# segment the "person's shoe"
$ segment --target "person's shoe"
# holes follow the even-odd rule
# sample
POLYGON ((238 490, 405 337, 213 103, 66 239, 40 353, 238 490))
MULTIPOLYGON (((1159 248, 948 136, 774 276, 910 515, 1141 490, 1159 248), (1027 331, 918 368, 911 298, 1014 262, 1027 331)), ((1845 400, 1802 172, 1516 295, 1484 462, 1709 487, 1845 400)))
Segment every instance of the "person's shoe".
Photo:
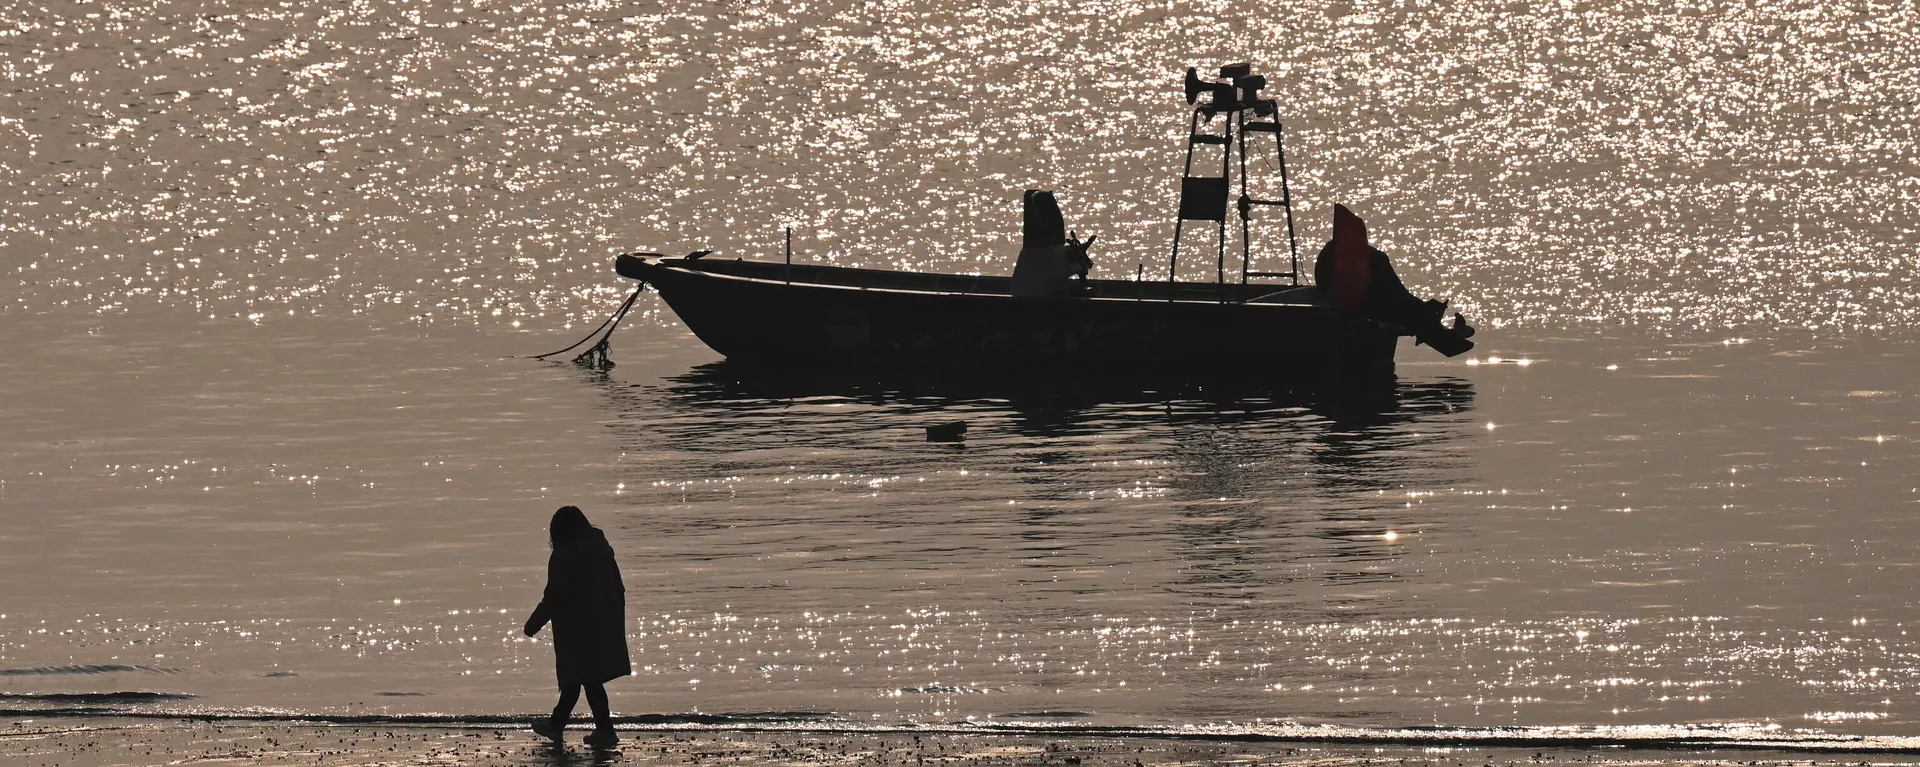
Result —
POLYGON ((619 738, 615 730, 609 729, 596 729, 584 738, 583 742, 590 746, 607 747, 619 743, 619 738))
POLYGON ((533 721, 531 727, 536 734, 552 740, 560 740, 563 736, 563 726, 555 724, 551 718, 541 718, 533 721))

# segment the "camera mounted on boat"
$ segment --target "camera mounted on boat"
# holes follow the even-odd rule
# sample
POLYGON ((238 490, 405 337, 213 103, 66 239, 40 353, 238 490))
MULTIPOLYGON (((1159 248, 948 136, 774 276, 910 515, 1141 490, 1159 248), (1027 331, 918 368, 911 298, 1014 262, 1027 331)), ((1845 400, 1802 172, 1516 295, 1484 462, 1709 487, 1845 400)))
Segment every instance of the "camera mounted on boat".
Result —
POLYGON ((1190 67, 1186 74, 1184 87, 1188 104, 1195 104, 1202 92, 1211 95, 1210 101, 1197 107, 1209 121, 1218 114, 1229 114, 1244 110, 1252 110, 1257 117, 1270 117, 1278 111, 1275 99, 1261 99, 1259 93, 1267 84, 1265 77, 1251 74, 1251 65, 1247 63, 1236 63, 1220 67, 1219 77, 1230 82, 1202 80, 1197 73, 1197 68, 1190 67))

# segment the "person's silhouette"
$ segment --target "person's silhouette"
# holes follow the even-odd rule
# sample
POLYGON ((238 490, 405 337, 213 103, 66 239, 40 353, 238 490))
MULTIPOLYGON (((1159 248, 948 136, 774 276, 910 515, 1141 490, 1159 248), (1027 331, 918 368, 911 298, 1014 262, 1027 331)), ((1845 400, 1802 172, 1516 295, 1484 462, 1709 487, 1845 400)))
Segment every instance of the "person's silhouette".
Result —
POLYGON ((1080 277, 1082 289, 1091 264, 1086 251, 1097 235, 1083 242, 1069 236, 1061 210, 1053 193, 1045 190, 1027 190, 1023 197, 1023 223, 1022 246, 1010 281, 1010 291, 1013 296, 1023 298, 1054 298, 1072 295, 1077 292, 1070 278, 1080 277))
POLYGON ((617 742, 604 683, 632 673, 626 638, 624 588, 612 550, 601 530, 592 526, 579 508, 566 505, 555 512, 550 523, 551 552, 544 595, 523 628, 527 636, 534 636, 545 624, 552 622, 556 675, 561 696, 550 717, 533 722, 534 732, 559 740, 583 687, 597 726, 585 741, 598 746, 617 742))

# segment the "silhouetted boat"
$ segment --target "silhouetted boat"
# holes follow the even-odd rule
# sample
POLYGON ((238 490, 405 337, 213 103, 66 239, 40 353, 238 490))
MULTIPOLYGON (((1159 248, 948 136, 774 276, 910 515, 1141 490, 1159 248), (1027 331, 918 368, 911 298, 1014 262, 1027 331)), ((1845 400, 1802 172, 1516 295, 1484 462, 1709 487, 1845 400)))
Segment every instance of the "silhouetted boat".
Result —
POLYGON ((1303 286, 1087 280, 1085 296, 1051 299, 1012 298, 1007 277, 936 274, 738 260, 671 258, 623 254, 615 262, 619 274, 650 284, 697 337, 732 361, 773 364, 1042 369, 1161 368, 1161 372, 1297 372, 1303 366, 1391 363, 1397 333, 1377 323, 1315 299, 1313 288, 1303 286))
POLYGON ((1166 281, 1085 279, 1084 243, 1064 238, 1057 207, 1047 192, 1028 192, 1026 243, 1015 277, 956 275, 797 264, 785 263, 713 258, 703 251, 682 258, 635 252, 617 257, 617 273, 652 286, 694 334, 731 361, 786 366, 1025 371, 1100 370, 1186 378, 1296 375, 1330 370, 1391 371, 1397 337, 1410 334, 1451 356, 1472 347, 1463 320, 1451 328, 1440 325, 1443 304, 1412 298, 1376 250, 1369 270, 1364 226, 1351 213, 1336 231, 1336 255, 1342 270, 1320 274, 1321 290, 1300 284, 1281 128, 1271 99, 1258 98, 1265 81, 1242 64, 1222 68, 1223 82, 1205 82, 1188 70, 1188 101, 1211 94, 1194 112, 1178 222, 1207 221, 1217 225, 1217 282, 1177 282, 1179 227, 1166 281), (1195 147, 1221 146, 1223 167, 1231 170, 1236 137, 1242 154, 1239 198, 1242 259, 1238 283, 1227 280, 1226 246, 1231 176, 1193 177, 1195 147), (1251 212, 1264 206, 1284 208, 1293 269, 1286 272, 1251 272, 1251 212), (1281 200, 1259 200, 1249 195, 1243 160, 1250 135, 1273 134, 1280 161, 1281 200), (1059 259, 1044 283, 1021 277, 1032 252, 1059 259), (1206 130, 1220 114, 1227 117, 1223 136, 1206 130), (1072 279, 1066 274, 1077 255, 1082 266, 1072 279), (1287 282, 1251 282, 1254 277, 1283 278, 1287 282))

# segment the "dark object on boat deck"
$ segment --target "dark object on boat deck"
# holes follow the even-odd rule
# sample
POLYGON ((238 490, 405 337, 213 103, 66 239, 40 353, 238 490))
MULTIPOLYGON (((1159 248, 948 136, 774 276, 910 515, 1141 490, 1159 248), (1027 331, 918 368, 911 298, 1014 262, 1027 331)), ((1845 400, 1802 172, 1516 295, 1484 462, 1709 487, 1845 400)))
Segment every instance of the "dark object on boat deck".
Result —
POLYGON ((926 427, 927 441, 940 442, 953 442, 962 440, 967 430, 966 422, 955 421, 926 427))
POLYGON ((1044 190, 1027 190, 1023 196, 1023 224, 1022 245, 1011 279, 1011 294, 1017 298, 1062 298, 1077 294, 1076 279, 1082 284, 1092 264, 1085 253, 1097 235, 1083 243, 1069 233, 1054 193, 1044 190))
POLYGON ((711 254, 714 251, 708 250, 697 250, 690 253, 685 257, 689 260, 696 260, 711 254))

